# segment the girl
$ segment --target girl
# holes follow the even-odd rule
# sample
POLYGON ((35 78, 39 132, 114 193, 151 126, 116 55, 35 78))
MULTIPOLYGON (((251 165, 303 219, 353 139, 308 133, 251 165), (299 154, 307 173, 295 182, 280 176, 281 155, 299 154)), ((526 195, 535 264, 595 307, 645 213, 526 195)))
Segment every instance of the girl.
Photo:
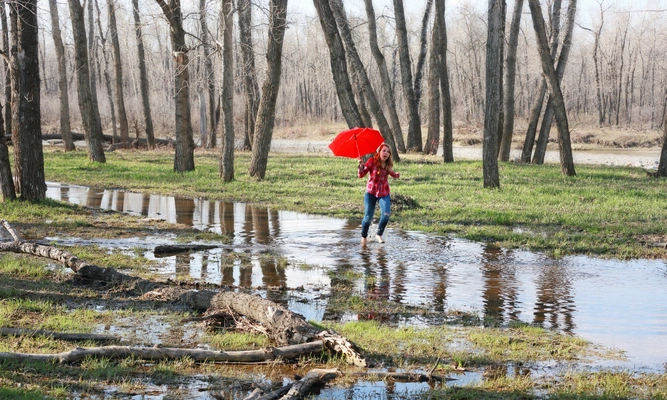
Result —
POLYGON ((375 154, 363 164, 361 157, 359 160, 358 177, 362 178, 369 172, 369 176, 364 199, 365 214, 362 222, 361 243, 364 247, 367 242, 368 231, 373 218, 376 203, 379 203, 381 214, 378 225, 376 240, 380 243, 384 243, 382 236, 389 219, 391 210, 390 203, 390 190, 388 182, 388 175, 398 179, 401 175, 393 170, 393 161, 391 149, 386 143, 382 143, 378 148, 375 154))

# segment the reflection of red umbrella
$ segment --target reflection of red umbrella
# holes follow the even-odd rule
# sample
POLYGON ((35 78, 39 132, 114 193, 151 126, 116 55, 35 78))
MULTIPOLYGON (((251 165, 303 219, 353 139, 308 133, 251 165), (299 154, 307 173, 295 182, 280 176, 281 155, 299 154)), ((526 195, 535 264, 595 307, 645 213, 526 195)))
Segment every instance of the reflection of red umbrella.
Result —
POLYGON ((357 127, 346 131, 340 132, 329 145, 330 148, 334 155, 344 157, 353 158, 357 158, 375 151, 384 141, 384 139, 378 130, 370 128, 361 128, 357 127))

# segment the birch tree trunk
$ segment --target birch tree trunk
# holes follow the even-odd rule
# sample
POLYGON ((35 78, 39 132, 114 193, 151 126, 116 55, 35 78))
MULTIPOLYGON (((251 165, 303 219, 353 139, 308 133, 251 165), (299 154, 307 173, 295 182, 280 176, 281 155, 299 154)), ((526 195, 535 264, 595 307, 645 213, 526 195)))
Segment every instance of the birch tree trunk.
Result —
POLYGON ((384 107, 388 114, 391 127, 397 147, 400 153, 404 153, 406 150, 399 118, 397 112, 395 99, 389 74, 385 58, 378 44, 375 16, 372 0, 364 0, 365 4, 366 12, 368 19, 369 43, 373 57, 377 65, 382 87, 383 99, 384 107))
POLYGON ((408 112, 408 126, 407 149, 409 151, 422 152, 422 142, 420 118, 414 90, 409 50, 407 34, 407 28, 405 20, 403 2, 402 0, 393 0, 397 35, 402 87, 408 112))
POLYGON ((550 55, 541 8, 538 0, 529 0, 529 5, 533 22, 534 29, 536 33, 543 72, 549 89, 550 95, 553 99, 554 110, 559 134, 559 141, 561 165, 561 169, 562 173, 568 176, 575 176, 576 174, 574 167, 567 116, 558 78, 553 66, 553 59, 550 55))
POLYGON ((21 0, 10 4, 10 16, 12 20, 12 26, 16 28, 12 32, 12 49, 11 53, 12 85, 13 142, 14 152, 18 149, 19 157, 15 159, 15 165, 20 165, 16 174, 16 185, 23 200, 34 202, 46 199, 46 189, 42 143, 40 100, 40 76, 39 72, 37 0, 21 0))
POLYGON ((500 188, 497 157, 498 153, 498 140, 501 109, 503 59, 502 50, 504 39, 504 31, 505 11, 504 0, 488 0, 488 26, 486 50, 486 100, 484 124, 483 153, 483 176, 485 188, 500 188))
POLYGON ((79 108, 83 125, 89 160, 93 162, 106 163, 105 155, 102 147, 104 140, 99 114, 96 96, 93 95, 91 84, 90 67, 88 60, 88 53, 86 33, 84 22, 83 8, 78 0, 68 0, 74 40, 75 58, 75 68, 77 80, 77 91, 79 108))
POLYGON ((282 63, 282 52, 283 40, 286 27, 286 16, 287 0, 271 0, 270 6, 269 35, 267 54, 267 73, 262 88, 262 93, 258 111, 249 175, 258 179, 263 179, 266 172, 268 157, 275 120, 275 112, 276 100, 279 92, 282 63))
POLYGON ((510 29, 510 33, 506 58, 504 90, 504 122, 499 157, 500 161, 509 161, 513 134, 515 114, 515 93, 516 71, 518 40, 521 15, 523 7, 523 0, 515 0, 513 14, 510 29))
POLYGON ((117 108, 117 117, 119 124, 120 138, 121 142, 129 142, 129 132, 126 109, 125 108, 123 88, 123 77, 122 64, 115 12, 117 6, 114 0, 108 0, 109 26, 110 30, 109 31, 113 52, 115 80, 115 97, 117 108))
POLYGON ((58 7, 56 0, 49 0, 52 36, 54 43, 58 67, 59 106, 59 131, 62 137, 63 143, 66 152, 75 150, 74 144, 71 131, 68 86, 66 66, 66 56, 61 34, 58 7))
POLYGON ((222 60, 222 90, 221 103, 223 124, 221 137, 222 141, 220 164, 219 171, 221 179, 225 182, 231 182, 234 178, 234 141, 233 106, 233 40, 233 14, 234 8, 231 0, 223 0, 221 10, 221 22, 223 23, 222 60))
POLYGON ((343 116, 345 119, 349 128, 358 127, 363 127, 364 125, 359 109, 355 100, 347 68, 347 64, 345 52, 329 2, 325 0, 314 0, 315 6, 330 53, 331 68, 338 98, 343 116))
POLYGON ((137 44, 138 64, 140 75, 140 88, 147 144, 149 149, 154 149, 155 145, 155 141, 149 94, 149 85, 146 65, 145 54, 139 9, 139 5, 138 0, 132 0, 133 16, 135 33, 137 44))
POLYGON ((191 171, 195 169, 194 158, 194 144, 191 121, 189 86, 188 51, 185 41, 185 32, 183 25, 180 0, 170 0, 169 5, 163 0, 155 0, 162 10, 170 26, 170 34, 175 64, 174 68, 175 72, 175 133, 176 139, 174 165, 174 172, 181 172, 191 171))

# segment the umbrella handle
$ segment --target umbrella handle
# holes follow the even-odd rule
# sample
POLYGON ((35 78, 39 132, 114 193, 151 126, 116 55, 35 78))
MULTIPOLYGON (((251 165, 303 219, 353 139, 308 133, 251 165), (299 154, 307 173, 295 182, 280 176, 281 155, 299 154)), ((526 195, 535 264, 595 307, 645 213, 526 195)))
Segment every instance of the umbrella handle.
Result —
POLYGON ((358 158, 361 158, 360 152, 358 146, 357 137, 356 133, 354 136, 355 144, 357 150, 358 156, 358 158))

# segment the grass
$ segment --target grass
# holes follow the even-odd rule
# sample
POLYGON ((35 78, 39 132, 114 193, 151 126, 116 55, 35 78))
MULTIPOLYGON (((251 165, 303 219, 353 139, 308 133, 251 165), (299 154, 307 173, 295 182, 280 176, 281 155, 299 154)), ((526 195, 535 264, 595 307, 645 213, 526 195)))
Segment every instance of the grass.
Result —
MULTIPOLYGON (((557 165, 527 165, 500 163, 501 188, 497 190, 483 189, 481 161, 467 161, 445 164, 434 158, 408 155, 396 167, 402 178, 392 181, 393 209, 391 226, 443 235, 453 235, 477 241, 493 242, 504 247, 545 251, 553 255, 583 254, 624 259, 635 258, 665 258, 667 251, 653 244, 667 242, 667 227, 662 221, 667 220, 667 193, 663 190, 665 178, 651 178, 641 168, 577 165, 577 177, 564 177, 557 165)), ((272 208, 360 220, 362 216, 364 181, 356 178, 355 161, 328 156, 271 154, 265 178, 261 182, 246 175, 250 160, 249 153, 237 152, 235 156, 235 180, 226 184, 218 178, 218 152, 196 151, 196 171, 173 173, 173 155, 165 152, 115 152, 107 154, 107 164, 90 164, 85 153, 45 150, 46 180, 96 187, 103 181, 105 188, 121 188, 149 193, 261 204, 272 208)), ((48 201, 46 211, 39 205, 30 205, 35 219, 44 218, 52 206, 68 214, 76 214, 76 209, 48 201)), ((74 224, 85 226, 86 222, 79 218, 55 219, 51 224, 61 226, 74 224)), ((1 214, 20 219, 15 205, 0 205, 1 214)))
MULTIPOLYGON (((447 166, 433 159, 412 155, 396 166, 403 178, 392 182, 393 206, 392 226, 491 242, 497 246, 527 248, 559 255, 579 253, 621 258, 666 256, 666 250, 650 245, 654 242, 665 242, 667 205, 663 179, 649 178, 641 169, 577 166, 578 177, 564 178, 557 166, 518 165, 501 163, 501 190, 482 189, 480 162, 458 162, 447 166)), ((581 339, 523 324, 500 327, 483 327, 478 319, 466 325, 462 316, 455 323, 425 328, 386 325, 373 321, 321 324, 336 330, 360 346, 377 367, 427 371, 436 365, 435 374, 455 375, 463 370, 485 373, 478 383, 456 387, 441 386, 424 393, 424 397, 455 399, 574 399, 667 398, 667 381, 664 374, 643 374, 624 371, 557 371, 540 376, 538 365, 617 356, 597 349, 581 339)), ((260 204, 273 208, 361 220, 364 181, 355 177, 355 161, 312 155, 271 155, 266 180, 259 181, 246 177, 249 154, 236 153, 236 180, 223 184, 217 174, 218 153, 196 152, 196 171, 180 174, 173 173, 173 154, 161 152, 114 152, 107 154, 108 164, 90 164, 84 152, 65 153, 45 150, 46 180, 109 188, 260 204)), ((272 365, 247 367, 192 362, 189 358, 151 363, 130 358, 123 360, 89 359, 77 365, 24 362, 0 362, 0 399, 87 398, 103 398, 109 391, 121 398, 153 393, 155 386, 167 386, 170 398, 188 398, 200 380, 229 398, 245 397, 252 382, 265 379, 280 382, 287 376, 302 374, 315 367, 349 368, 339 358, 306 359, 283 368, 272 365)), ((96 326, 126 323, 169 324, 178 327, 169 340, 179 341, 183 333, 178 326, 184 311, 134 298, 120 291, 99 291, 76 282, 67 274, 42 259, 13 254, 0 254, 0 325, 70 332, 89 332, 96 326), (92 310, 100 304, 105 311, 92 310)), ((37 204, 21 202, 0 203, 0 219, 7 219, 25 239, 64 235, 106 237, 133 237, 171 231, 184 240, 227 240, 226 236, 196 231, 190 227, 107 212, 47 200, 37 204)), ((351 283, 361 277, 351 270, 331 278, 335 296, 330 300, 342 310, 379 313, 424 313, 429 311, 364 299, 350 291, 351 283)), ((75 246, 67 250, 94 264, 122 269, 150 279, 150 266, 139 248, 120 253, 95 246, 75 246)), ((53 353, 98 343, 68 343, 47 337, 0 337, 0 352, 53 353)), ((230 332, 208 333, 200 340, 219 350, 256 349, 272 346, 262 336, 230 332)), ((230 262, 249 263, 242 254, 230 256, 230 262)), ((374 285, 375 276, 364 283, 374 285)), ((288 261, 278 260, 280 268, 288 261)))

